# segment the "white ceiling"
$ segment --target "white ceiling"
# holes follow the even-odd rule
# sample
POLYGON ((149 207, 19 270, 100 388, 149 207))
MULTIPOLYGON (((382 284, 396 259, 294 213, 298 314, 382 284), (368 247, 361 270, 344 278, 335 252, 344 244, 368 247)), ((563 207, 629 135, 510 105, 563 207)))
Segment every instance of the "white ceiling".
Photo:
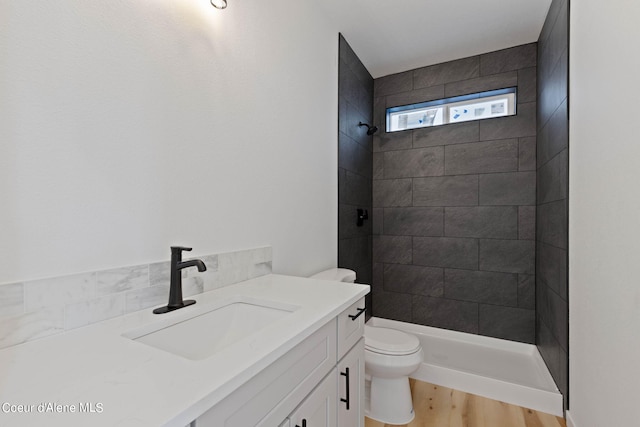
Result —
POLYGON ((319 0, 337 22, 340 31, 374 78, 412 69, 537 41, 552 0, 319 0))

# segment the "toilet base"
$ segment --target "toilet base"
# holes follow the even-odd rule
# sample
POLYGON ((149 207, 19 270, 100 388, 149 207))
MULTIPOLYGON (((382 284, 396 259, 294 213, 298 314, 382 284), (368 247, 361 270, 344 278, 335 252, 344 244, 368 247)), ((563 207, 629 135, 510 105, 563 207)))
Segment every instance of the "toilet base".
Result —
POLYGON ((407 424, 413 420, 415 416, 413 408, 411 393, 408 376, 396 378, 389 378, 371 377, 370 382, 367 378, 365 389, 365 415, 374 420, 388 424, 400 425, 407 424))

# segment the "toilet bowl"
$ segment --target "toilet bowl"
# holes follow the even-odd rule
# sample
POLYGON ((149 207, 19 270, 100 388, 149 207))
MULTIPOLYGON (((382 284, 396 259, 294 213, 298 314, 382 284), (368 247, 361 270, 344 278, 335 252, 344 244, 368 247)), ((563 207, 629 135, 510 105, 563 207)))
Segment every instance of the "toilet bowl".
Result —
MULTIPOLYGON (((409 375, 416 371, 423 360, 423 352, 418 338, 413 335, 393 329, 365 325, 364 335, 365 341, 365 416, 387 424, 406 424, 412 421, 414 416, 411 393, 409 382, 409 375)), ((346 269, 330 269, 311 276, 316 279, 340 281, 354 283, 356 276, 354 271, 346 269)))

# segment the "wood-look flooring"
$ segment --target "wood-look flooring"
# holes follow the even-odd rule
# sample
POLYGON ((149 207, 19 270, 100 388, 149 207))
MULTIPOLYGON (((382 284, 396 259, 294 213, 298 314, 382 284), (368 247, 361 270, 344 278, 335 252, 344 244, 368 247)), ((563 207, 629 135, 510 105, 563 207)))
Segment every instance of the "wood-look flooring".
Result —
MULTIPOLYGON (((411 385, 414 409, 416 415, 413 421, 404 427, 566 427, 564 419, 548 414, 466 393, 456 390, 411 379, 411 385)), ((391 427, 393 426, 365 418, 365 427, 391 427)))

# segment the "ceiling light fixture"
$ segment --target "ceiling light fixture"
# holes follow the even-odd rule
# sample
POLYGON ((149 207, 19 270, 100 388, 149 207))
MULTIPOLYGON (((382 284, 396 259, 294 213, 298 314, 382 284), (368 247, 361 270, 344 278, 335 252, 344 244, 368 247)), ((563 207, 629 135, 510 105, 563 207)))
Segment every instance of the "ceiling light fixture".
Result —
POLYGON ((227 0, 210 0, 211 4, 216 8, 219 9, 225 9, 227 6, 227 0))

